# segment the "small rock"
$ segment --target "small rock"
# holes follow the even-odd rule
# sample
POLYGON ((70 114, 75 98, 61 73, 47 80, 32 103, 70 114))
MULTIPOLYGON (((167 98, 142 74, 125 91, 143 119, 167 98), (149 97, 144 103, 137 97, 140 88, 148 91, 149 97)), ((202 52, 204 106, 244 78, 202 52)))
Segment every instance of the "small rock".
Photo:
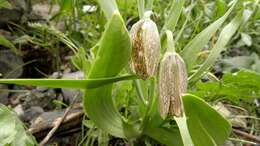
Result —
POLYGON ((25 121, 31 121, 35 119, 37 117, 44 112, 43 108, 38 106, 33 106, 31 107, 25 111, 24 118, 25 121))
POLYGON ((50 88, 46 87, 36 87, 36 90, 40 92, 45 92, 50 88))
MULTIPOLYGON (((66 103, 67 100, 70 104, 72 101, 74 96, 79 95, 77 96, 82 97, 83 95, 81 91, 80 90, 70 89, 62 89, 62 92, 65 99, 64 99, 66 103)), ((62 78, 65 79, 84 79, 84 73, 79 71, 77 72, 69 73, 65 73, 62 78)), ((81 98, 77 98, 79 99, 75 102, 81 102, 81 98)))
MULTIPOLYGON (((26 109, 33 106, 39 106, 45 109, 54 109, 55 107, 54 103, 53 105, 53 100, 57 99, 56 98, 56 94, 54 90, 53 89, 49 89, 43 92, 35 89, 30 92, 26 93, 25 93, 19 96, 23 96, 24 101, 23 104, 24 108, 26 109)), ((21 97, 20 99, 22 99, 21 97)))
POLYGON ((224 144, 223 146, 235 146, 235 144, 231 141, 227 140, 224 144))
POLYGON ((5 36, 5 38, 9 39, 13 37, 12 36, 10 32, 3 29, 0 29, 0 35, 5 36))
POLYGON ((4 28, 6 26, 11 22, 14 22, 12 23, 17 22, 15 23, 20 22, 21 18, 22 18, 23 12, 22 10, 17 8, 11 9, 4 8, 0 8, 0 28, 4 28))
POLYGON ((220 113, 220 114, 231 122, 232 126, 236 127, 247 128, 247 124, 246 120, 238 117, 236 116, 238 115, 233 112, 235 111, 232 111, 226 107, 225 106, 223 103, 219 102, 220 103, 216 103, 218 104, 213 107, 220 113))
POLYGON ((6 85, 4 85, 0 84, 0 103, 4 104, 8 104, 9 100, 8 101, 9 92, 8 91, 4 91, 4 90, 8 90, 8 86, 6 85))
POLYGON ((57 79, 61 77, 62 75, 62 73, 60 72, 54 72, 49 78, 53 79, 57 79))
MULTIPOLYGON (((64 115, 65 110, 53 110, 55 111, 48 112, 44 112, 41 114, 40 114, 33 120, 32 121, 30 128, 31 129, 42 129, 39 127, 52 128, 54 126, 56 121, 64 115)), ((70 119, 75 116, 83 115, 82 109, 71 109, 66 117, 63 122, 65 122, 69 119, 70 119)))
POLYGON ((3 76, 5 78, 17 78, 21 76, 23 72, 23 70, 22 66, 24 63, 21 57, 12 52, 13 51, 7 50, 0 50, 0 72, 3 76))
POLYGON ((51 6, 52 8, 51 15, 53 15, 57 13, 58 13, 59 9, 59 5, 52 5, 52 6, 48 4, 34 4, 32 8, 34 13, 42 17, 42 18, 47 20, 47 18, 48 20, 50 15, 49 12, 51 6))
POLYGON ((20 103, 19 105, 17 105, 14 109, 14 110, 19 117, 19 118, 23 119, 25 114, 23 107, 20 103))

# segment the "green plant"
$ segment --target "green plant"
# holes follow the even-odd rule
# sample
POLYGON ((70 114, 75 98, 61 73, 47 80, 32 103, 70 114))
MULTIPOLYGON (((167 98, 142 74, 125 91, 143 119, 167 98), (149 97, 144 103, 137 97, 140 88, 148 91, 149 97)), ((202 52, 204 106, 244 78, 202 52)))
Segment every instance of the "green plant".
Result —
POLYGON ((11 8, 11 4, 6 0, 0 0, 0 8, 11 8))
MULTIPOLYGON (((208 104, 198 97, 190 94, 184 94, 180 93, 176 98, 180 98, 179 106, 183 107, 182 111, 184 115, 174 115, 168 116, 165 120, 161 118, 158 110, 157 87, 158 78, 156 74, 152 73, 145 77, 146 81, 139 79, 139 76, 133 75, 122 76, 122 74, 131 72, 127 66, 130 59, 132 46, 130 36, 123 19, 114 0, 98 0, 99 3, 106 16, 107 22, 104 33, 98 43, 90 50, 93 55, 92 61, 85 62, 86 58, 81 56, 81 50, 69 40, 58 33, 55 34, 66 44, 73 49, 76 54, 74 62, 78 67, 84 71, 86 79, 82 80, 22 79, 13 80, 7 79, 0 80, 0 83, 9 83, 40 86, 67 88, 77 88, 82 89, 85 93, 83 98, 86 115, 92 120, 97 127, 113 136, 127 139, 131 143, 137 139, 144 138, 151 138, 163 144, 171 146, 179 146, 183 145, 188 146, 192 145, 201 146, 222 145, 229 135, 231 131, 231 124, 226 120, 208 104), (122 115, 114 104, 113 92, 115 88, 113 83, 123 80, 134 80, 134 85, 138 93, 131 98, 136 101, 136 113, 132 110, 125 116, 122 115), (141 100, 135 100, 138 96, 141 100), (90 65, 83 65, 90 62, 90 65)), ((238 1, 234 0, 232 4, 231 8, 222 16, 197 35, 180 51, 178 57, 182 57, 187 66, 187 70, 189 74, 189 88, 192 88, 194 84, 203 76, 214 63, 223 49, 239 27, 243 17, 242 11, 238 13, 234 19, 228 24, 224 28, 221 32, 218 39, 205 62, 201 65, 196 64, 198 54, 209 41, 212 36, 219 30, 232 11, 238 1)), ((161 53, 164 54, 167 49, 169 50, 174 48, 174 40, 172 34, 175 30, 185 2, 184 0, 174 0, 172 3, 171 12, 168 16, 161 30, 161 44, 155 40, 156 45, 161 47, 161 53)), ((138 1, 139 15, 141 21, 145 19, 150 19, 147 10, 151 10, 152 0, 143 1, 138 1)), ((180 75, 176 75, 172 74, 173 78, 179 79, 180 75)), ((144 41, 151 41, 150 38, 145 38, 144 41)), ((182 64, 182 70, 185 70, 185 64, 182 64)), ((187 77, 182 79, 188 83, 187 77)), ((155 58, 155 64, 159 62, 155 58)), ((146 42, 140 41, 141 45, 146 42)), ((136 32, 142 35, 146 35, 139 32, 136 32)), ((156 35, 155 32, 150 34, 156 35)), ((133 51, 141 51, 139 50, 132 50, 133 51)), ((185 93, 185 90, 180 91, 185 93)), ((147 49, 153 49, 152 47, 147 49)))
POLYGON ((1 104, 0 105, 0 116, 2 117, 0 121, 0 132, 1 130, 0 137, 0 145, 7 146, 5 145, 12 146, 18 146, 16 145, 25 146, 34 146, 36 143, 35 139, 30 135, 26 133, 23 123, 18 119, 16 114, 8 108, 1 104))
POLYGON ((11 49, 14 53, 18 54, 21 52, 14 46, 15 45, 4 37, 5 36, 0 35, 0 45, 4 46, 11 49))

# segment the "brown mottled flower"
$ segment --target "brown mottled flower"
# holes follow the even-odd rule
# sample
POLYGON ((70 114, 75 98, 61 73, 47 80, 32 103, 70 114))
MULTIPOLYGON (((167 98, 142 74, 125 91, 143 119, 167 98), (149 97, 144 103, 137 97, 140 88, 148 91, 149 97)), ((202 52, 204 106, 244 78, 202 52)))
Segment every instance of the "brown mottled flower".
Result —
POLYGON ((169 113, 169 115, 179 117, 183 115, 183 111, 182 100, 181 98, 183 93, 187 92, 187 73, 185 64, 183 60, 177 53, 173 52, 166 52, 162 60, 160 65, 159 78, 159 111, 162 118, 165 118, 169 113))
POLYGON ((133 69, 133 71, 143 79, 147 79, 148 77, 153 76, 156 72, 157 67, 159 62, 160 54, 160 38, 158 30, 156 24, 151 20, 147 18, 146 18, 139 21, 135 24, 133 26, 130 32, 131 33, 132 45, 133 48, 131 58, 131 62, 132 62, 131 66, 133 69))

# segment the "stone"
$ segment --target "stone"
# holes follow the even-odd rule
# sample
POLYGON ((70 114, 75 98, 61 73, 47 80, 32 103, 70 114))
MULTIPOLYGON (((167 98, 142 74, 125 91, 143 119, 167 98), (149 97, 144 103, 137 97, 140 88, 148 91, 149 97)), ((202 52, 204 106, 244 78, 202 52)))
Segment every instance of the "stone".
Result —
POLYGON ((236 113, 235 114, 234 109, 232 110, 226 107, 223 103, 219 102, 213 107, 221 114, 221 115, 230 121, 233 127, 236 127, 247 128, 247 123, 245 119, 238 117, 238 116, 242 114, 236 113))
POLYGON ((3 76, 3 78, 17 78, 21 76, 23 72, 23 67, 22 67, 24 63, 22 57, 17 55, 10 50, 0 50, 0 72, 3 76))
POLYGON ((21 118, 23 120, 25 113, 22 105, 20 104, 18 104, 14 109, 14 110, 20 119, 21 118))
POLYGON ((8 90, 8 86, 6 85, 0 84, 0 103, 4 104, 8 104, 9 100, 8 98, 9 96, 9 92, 4 90, 8 90))
MULTIPOLYGON (((62 89, 62 91, 64 98, 65 102, 72 103, 73 97, 77 95, 80 97, 84 96, 83 95, 83 94, 80 90, 70 89, 62 89)), ((84 73, 80 71, 77 72, 67 73, 64 74, 62 78, 65 79, 84 79, 84 73)), ((81 98, 78 98, 76 102, 81 102, 81 98)))
POLYGON ((44 112, 43 108, 39 106, 33 106, 31 107, 25 111, 24 118, 25 121, 32 121, 36 118, 41 114, 44 112))

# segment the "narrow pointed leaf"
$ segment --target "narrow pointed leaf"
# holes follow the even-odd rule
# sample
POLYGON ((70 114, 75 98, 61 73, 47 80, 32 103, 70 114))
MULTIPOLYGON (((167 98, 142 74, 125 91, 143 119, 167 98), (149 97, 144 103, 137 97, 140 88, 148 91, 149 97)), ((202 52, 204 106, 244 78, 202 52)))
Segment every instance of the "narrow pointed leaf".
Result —
POLYGON ((11 49, 14 53, 19 54, 19 52, 17 48, 15 47, 13 43, 6 39, 4 36, 0 35, 0 45, 4 46, 11 49))
POLYGON ((190 82, 194 82, 198 80, 199 80, 200 77, 204 75, 204 71, 205 73, 215 62, 220 56, 222 51, 226 50, 226 48, 225 47, 231 38, 235 33, 239 27, 243 20, 243 16, 242 14, 238 14, 228 25, 224 27, 224 28, 221 32, 219 38, 211 52, 206 60, 202 65, 190 78, 190 82))
POLYGON ((124 75, 126 76, 112 77, 108 78, 92 79, 79 80, 67 79, 0 79, 0 83, 7 84, 29 85, 36 86, 41 86, 53 88, 66 88, 83 89, 87 89, 96 88, 102 86, 120 81, 127 80, 132 80, 138 78, 134 75, 124 75))
POLYGON ((184 60, 187 65, 188 69, 188 71, 191 71, 195 63, 198 56, 197 55, 209 41, 211 38, 222 25, 224 22, 226 20, 233 9, 237 1, 231 6, 231 7, 225 14, 225 15, 220 18, 213 23, 201 32, 185 46, 181 54, 184 60))
POLYGON ((169 16, 166 18, 167 22, 166 20, 164 27, 163 25, 163 30, 167 30, 168 29, 172 31, 174 31, 177 24, 182 11, 183 6, 185 2, 185 0, 173 0, 171 7, 169 16))

